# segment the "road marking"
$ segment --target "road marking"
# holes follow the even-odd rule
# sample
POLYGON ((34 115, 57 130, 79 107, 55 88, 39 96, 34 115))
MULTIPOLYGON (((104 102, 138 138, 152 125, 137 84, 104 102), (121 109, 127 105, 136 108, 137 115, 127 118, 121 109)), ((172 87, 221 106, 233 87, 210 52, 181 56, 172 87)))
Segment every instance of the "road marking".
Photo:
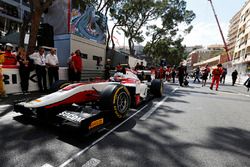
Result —
POLYGON ((12 106, 8 104, 6 105, 0 105, 0 112, 5 111, 5 110, 10 107, 12 106))
POLYGON ((143 107, 135 113, 128 118, 112 129, 101 137, 92 143, 87 147, 84 149, 83 149, 74 155, 69 159, 59 166, 60 167, 64 167, 70 163, 75 159, 80 156, 80 155, 84 153, 92 147, 101 141, 117 129, 122 125, 125 123, 140 112, 148 106, 149 105, 146 105, 143 107))
POLYGON ((82 167, 96 167, 101 161, 97 159, 93 158, 90 159, 90 160, 85 163, 82 167))
POLYGON ((41 167, 54 167, 51 165, 46 163, 47 164, 45 164, 41 167))
MULTIPOLYGON (((157 109, 158 108, 163 104, 163 102, 167 100, 170 96, 167 96, 159 102, 152 108, 139 119, 143 121, 145 120, 153 114, 153 111, 154 113, 157 109)), ((175 88, 170 94, 174 93, 178 88, 175 88)))

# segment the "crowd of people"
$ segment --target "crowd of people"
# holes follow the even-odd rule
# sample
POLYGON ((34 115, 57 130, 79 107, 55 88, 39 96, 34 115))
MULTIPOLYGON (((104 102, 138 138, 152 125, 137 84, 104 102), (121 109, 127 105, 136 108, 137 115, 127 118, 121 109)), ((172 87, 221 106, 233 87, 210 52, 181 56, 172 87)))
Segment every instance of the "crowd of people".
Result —
MULTIPOLYGON (((38 86, 40 92, 45 92, 48 90, 47 86, 47 77, 48 75, 49 87, 51 87, 53 83, 59 80, 59 61, 56 52, 55 47, 50 49, 49 53, 45 54, 45 50, 43 47, 39 47, 38 51, 36 51, 32 54, 28 55, 24 47, 20 47, 14 51, 13 44, 7 43, 4 48, 0 43, 0 55, 5 55, 0 57, 0 64, 5 65, 19 65, 20 82, 21 88, 23 93, 27 93, 29 88, 29 77, 31 71, 35 70, 37 77, 38 86)), ((212 91, 214 84, 217 91, 220 83, 225 85, 225 81, 227 74, 227 69, 218 64, 217 67, 211 70, 209 66, 207 65, 203 67, 198 67, 192 72, 194 73, 188 75, 186 67, 181 63, 177 66, 169 66, 171 65, 156 67, 146 67, 142 62, 135 65, 134 69, 135 71, 140 70, 151 70, 151 73, 155 73, 155 78, 162 79, 166 80, 166 81, 175 83, 177 77, 180 86, 187 86, 188 82, 187 78, 191 76, 194 78, 193 83, 197 82, 202 84, 202 87, 206 85, 208 78, 211 79, 211 83, 210 88, 212 91)), ((81 54, 80 50, 77 50, 69 56, 68 63, 68 75, 69 81, 74 82, 79 82, 81 78, 82 67, 82 63, 81 54)), ((105 67, 105 79, 108 79, 110 76, 111 64, 111 60, 108 58, 105 67)), ((232 77, 232 86, 234 86, 236 82, 238 74, 237 70, 234 70, 231 75, 232 77)), ((115 69, 119 72, 126 73, 125 67, 125 66, 118 63, 115 69)), ((0 74, 0 92, 3 92, 3 86, 2 77, 0 74)), ((250 78, 244 84, 249 90, 250 86, 250 78)), ((126 68, 130 68, 129 66, 126 68)), ((1 68, 0 71, 1 74, 1 68)))
MULTIPOLYGON (((35 70, 37 77, 37 81, 40 92, 48 92, 47 78, 49 82, 49 89, 52 85, 52 84, 59 80, 59 62, 58 57, 56 53, 56 49, 52 47, 46 55, 44 47, 39 47, 38 51, 36 51, 32 54, 28 55, 24 47, 19 47, 16 52, 13 50, 14 48, 12 44, 8 43, 3 48, 1 45, 1 50, 2 60, 0 64, 7 66, 14 65, 18 65, 19 69, 20 81, 21 89, 24 94, 28 93, 30 73, 31 71, 35 70)), ((76 50, 70 57, 68 62, 69 68, 69 80, 73 82, 74 81, 80 81, 82 66, 81 54, 80 50, 76 50)), ((1 80, 1 86, 3 84, 1 80)), ((4 92, 4 90, 1 91, 4 92)))

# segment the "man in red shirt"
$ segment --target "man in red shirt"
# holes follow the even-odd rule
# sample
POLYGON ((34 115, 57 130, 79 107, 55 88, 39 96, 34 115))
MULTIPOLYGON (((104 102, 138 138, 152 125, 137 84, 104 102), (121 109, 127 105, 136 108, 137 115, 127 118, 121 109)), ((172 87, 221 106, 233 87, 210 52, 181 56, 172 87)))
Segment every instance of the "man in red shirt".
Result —
POLYGON ((80 81, 81 77, 82 67, 82 63, 81 54, 80 50, 76 50, 74 55, 72 56, 71 60, 71 64, 74 72, 73 81, 80 81))
POLYGON ((6 49, 4 55, 4 59, 5 59, 3 63, 3 65, 16 65, 17 63, 16 57, 15 54, 12 53, 13 45, 9 43, 6 44, 6 49))
POLYGON ((217 68, 213 69, 212 74, 213 74, 212 81, 210 88, 212 91, 213 87, 215 81, 216 83, 216 92, 218 89, 219 85, 220 77, 223 71, 222 66, 222 64, 219 64, 218 63, 217 68))

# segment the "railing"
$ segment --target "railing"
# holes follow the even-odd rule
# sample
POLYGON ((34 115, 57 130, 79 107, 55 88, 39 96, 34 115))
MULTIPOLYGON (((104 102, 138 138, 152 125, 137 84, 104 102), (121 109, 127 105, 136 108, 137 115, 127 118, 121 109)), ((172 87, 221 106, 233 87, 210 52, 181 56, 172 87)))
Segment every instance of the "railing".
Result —
POLYGON ((81 74, 81 80, 84 81, 90 81, 97 78, 102 78, 100 79, 104 78, 104 70, 98 69, 83 69, 82 73, 81 74))

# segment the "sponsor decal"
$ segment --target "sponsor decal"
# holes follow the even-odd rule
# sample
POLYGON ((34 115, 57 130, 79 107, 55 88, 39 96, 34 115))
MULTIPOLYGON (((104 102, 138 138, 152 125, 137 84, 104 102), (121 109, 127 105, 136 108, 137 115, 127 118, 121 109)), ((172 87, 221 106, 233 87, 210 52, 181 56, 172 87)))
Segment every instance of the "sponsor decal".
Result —
POLYGON ((64 118, 70 121, 76 122, 79 123, 83 120, 85 119, 75 114, 68 112, 65 111, 57 115, 64 118))
POLYGON ((101 119, 97 119, 97 120, 91 122, 89 126, 89 129, 91 129, 97 126, 104 124, 104 120, 102 117, 101 119))
POLYGON ((41 100, 37 99, 33 101, 37 102, 41 102, 41 100))

